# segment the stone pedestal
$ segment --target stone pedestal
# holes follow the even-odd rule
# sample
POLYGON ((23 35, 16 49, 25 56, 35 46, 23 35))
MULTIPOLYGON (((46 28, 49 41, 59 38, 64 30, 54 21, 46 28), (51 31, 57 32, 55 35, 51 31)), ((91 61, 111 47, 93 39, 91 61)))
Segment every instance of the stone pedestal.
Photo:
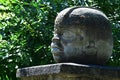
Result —
POLYGON ((57 64, 52 64, 46 65, 36 66, 24 68, 18 69, 16 75, 19 79, 20 77, 20 80, 120 80, 120 68, 114 67, 99 66, 93 65, 86 65, 71 63, 59 63, 57 64))

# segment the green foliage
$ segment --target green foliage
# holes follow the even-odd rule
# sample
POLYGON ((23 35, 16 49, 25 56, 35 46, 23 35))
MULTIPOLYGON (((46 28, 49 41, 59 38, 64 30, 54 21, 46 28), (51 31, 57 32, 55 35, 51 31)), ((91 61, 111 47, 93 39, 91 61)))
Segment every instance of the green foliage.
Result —
POLYGON ((49 6, 49 3, 45 2, 47 3, 40 2, 42 3, 34 2, 29 2, 29 3, 24 1, 24 2, 17 1, 11 2, 8 1, 8 4, 6 4, 2 3, 1 7, 2 7, 0 15, 1 22, 0 25, 0 47, 0 73, 1 79, 5 79, 16 80, 15 74, 17 68, 22 67, 37 65, 44 64, 53 63, 53 59, 51 54, 50 51, 50 45, 52 36, 54 17, 55 12, 50 12, 52 11, 52 7, 49 6), (49 16, 50 15, 52 16, 49 16))
POLYGON ((110 20, 113 27, 114 47, 113 54, 111 58, 108 63, 108 65, 116 66, 120 66, 120 20, 120 4, 119 0, 0 0, 0 48, 0 80, 16 80, 16 69, 29 66, 33 66, 37 65, 54 63, 54 61, 50 52, 50 46, 52 35, 53 28, 54 24, 54 20, 58 12, 62 10, 67 7, 74 6, 82 6, 93 7, 99 9, 105 13, 108 17, 110 20))

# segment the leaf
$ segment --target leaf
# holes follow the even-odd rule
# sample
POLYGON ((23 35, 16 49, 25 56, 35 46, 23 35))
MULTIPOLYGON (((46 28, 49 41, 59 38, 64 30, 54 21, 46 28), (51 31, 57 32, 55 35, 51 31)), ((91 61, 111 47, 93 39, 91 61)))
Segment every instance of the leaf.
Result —
POLYGON ((0 42, 2 39, 2 35, 0 33, 0 42))

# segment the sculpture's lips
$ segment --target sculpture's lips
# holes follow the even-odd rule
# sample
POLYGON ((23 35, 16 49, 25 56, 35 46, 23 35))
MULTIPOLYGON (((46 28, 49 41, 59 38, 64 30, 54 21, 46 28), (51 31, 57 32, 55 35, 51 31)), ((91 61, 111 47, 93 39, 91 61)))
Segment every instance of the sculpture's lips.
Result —
POLYGON ((52 48, 51 51, 53 53, 59 53, 61 51, 57 48, 52 48))
POLYGON ((51 43, 51 52, 55 55, 56 54, 63 53, 62 49, 56 45, 58 44, 56 43, 51 43))

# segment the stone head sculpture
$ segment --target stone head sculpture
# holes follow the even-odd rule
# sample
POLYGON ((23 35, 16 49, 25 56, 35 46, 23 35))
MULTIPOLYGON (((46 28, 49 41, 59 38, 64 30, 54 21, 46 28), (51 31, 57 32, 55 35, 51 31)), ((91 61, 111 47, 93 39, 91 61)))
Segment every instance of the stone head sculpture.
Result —
POLYGON ((54 31, 54 36, 52 39, 51 47, 51 51, 56 62, 72 62, 86 64, 104 64, 110 57, 112 53, 113 43, 111 26, 109 21, 105 14, 98 10, 90 8, 70 7, 72 8, 69 8, 65 9, 58 14, 55 20, 54 31))

